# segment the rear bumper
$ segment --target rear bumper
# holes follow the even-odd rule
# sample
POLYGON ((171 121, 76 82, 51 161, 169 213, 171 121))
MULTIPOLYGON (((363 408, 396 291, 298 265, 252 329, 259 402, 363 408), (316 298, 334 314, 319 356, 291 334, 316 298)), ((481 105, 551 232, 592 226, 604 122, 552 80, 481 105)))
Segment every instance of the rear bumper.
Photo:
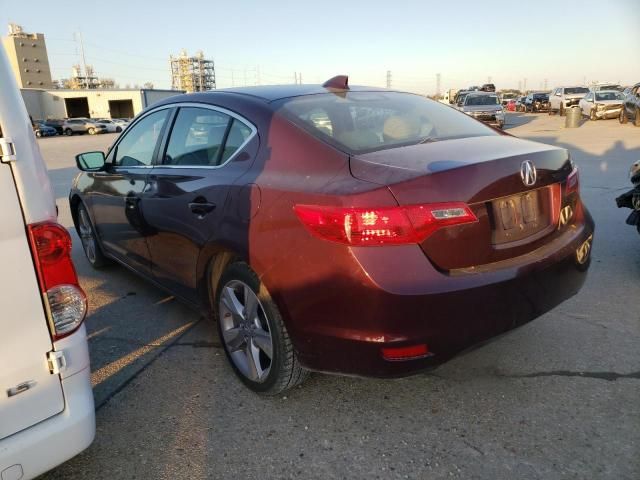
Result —
POLYGON ((310 301, 306 295, 304 307, 293 305, 292 336, 301 363, 312 370, 377 377, 402 376, 440 364, 464 350, 533 320, 577 293, 585 281, 588 264, 579 266, 576 260, 576 250, 593 234, 593 222, 585 209, 585 224, 574 226, 561 237, 559 247, 538 256, 532 255, 526 263, 478 273, 454 276, 437 271, 417 246, 385 247, 385 255, 373 248, 351 249, 364 275, 352 274, 351 278, 331 278, 311 288, 324 291, 317 301, 310 301), (388 361, 382 357, 382 348, 411 346, 417 344, 427 344, 431 356, 412 360, 388 361))
MULTIPOLYGON (((0 477, 7 468, 11 473, 23 471, 22 480, 31 479, 55 467, 76 455, 88 447, 93 440, 95 432, 95 410, 87 355, 85 360, 86 338, 83 326, 82 331, 57 343, 67 356, 68 372, 72 373, 61 380, 65 403, 65 408, 61 413, 6 438, 0 441, 0 477), (85 366, 80 370, 75 370, 80 365, 85 366), (80 347, 71 348, 73 344, 78 344, 80 347)), ((4 474, 8 478, 16 478, 8 473, 4 474)))

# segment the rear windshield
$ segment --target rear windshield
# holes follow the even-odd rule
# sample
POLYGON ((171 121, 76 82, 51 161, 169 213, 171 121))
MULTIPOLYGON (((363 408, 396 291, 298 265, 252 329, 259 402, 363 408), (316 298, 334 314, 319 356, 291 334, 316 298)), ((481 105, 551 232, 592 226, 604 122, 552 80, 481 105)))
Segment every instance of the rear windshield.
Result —
POLYGON ((495 95, 469 95, 465 100, 465 106, 493 105, 496 105, 500 103, 498 97, 495 95))
POLYGON ((343 94, 325 94, 297 97, 281 100, 279 107, 286 117, 312 134, 346 152, 356 154, 421 143, 470 137, 499 135, 495 131, 450 107, 414 94, 391 92, 350 92, 343 94))
POLYGON ((548 99, 548 94, 534 94, 533 97, 535 99, 548 99))
POLYGON ((565 88, 563 92, 567 95, 584 93, 588 93, 590 89, 583 87, 575 87, 571 88, 565 88))

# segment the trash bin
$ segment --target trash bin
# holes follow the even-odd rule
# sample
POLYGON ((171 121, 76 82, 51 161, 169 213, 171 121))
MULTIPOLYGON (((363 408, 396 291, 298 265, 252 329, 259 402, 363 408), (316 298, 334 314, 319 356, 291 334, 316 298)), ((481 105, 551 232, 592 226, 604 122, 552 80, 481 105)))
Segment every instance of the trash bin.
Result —
POLYGON ((580 126, 581 119, 582 115, 581 108, 578 106, 573 106, 567 109, 566 108, 565 128, 576 128, 580 126))

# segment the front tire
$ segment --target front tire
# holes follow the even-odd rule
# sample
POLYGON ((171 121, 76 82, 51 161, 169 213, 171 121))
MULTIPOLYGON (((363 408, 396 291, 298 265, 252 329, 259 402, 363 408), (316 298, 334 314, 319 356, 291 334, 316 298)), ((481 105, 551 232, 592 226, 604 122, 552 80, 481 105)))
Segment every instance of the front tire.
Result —
POLYGON ((628 118, 627 118, 624 106, 623 107, 620 112, 619 117, 619 123, 621 124, 625 124, 628 122, 628 118))
POLYGON ((103 253, 98 241, 87 210, 83 203, 79 203, 77 209, 77 215, 78 233, 87 259, 93 268, 99 269, 111 263, 111 262, 103 253))
POLYGON ((91 135, 94 135, 96 132, 96 130, 92 127, 88 129, 88 133, 91 135))
POLYGON ((66 136, 70 136, 74 133, 73 132, 71 129, 67 128, 68 129, 65 129, 64 133, 66 136))
POLYGON ((217 324, 219 335, 227 357, 235 373, 247 387, 258 394, 269 395, 276 395, 301 383, 307 378, 308 372, 299 363, 291 341, 277 306, 253 270, 244 261, 229 265, 221 278, 215 295, 218 318, 217 324))

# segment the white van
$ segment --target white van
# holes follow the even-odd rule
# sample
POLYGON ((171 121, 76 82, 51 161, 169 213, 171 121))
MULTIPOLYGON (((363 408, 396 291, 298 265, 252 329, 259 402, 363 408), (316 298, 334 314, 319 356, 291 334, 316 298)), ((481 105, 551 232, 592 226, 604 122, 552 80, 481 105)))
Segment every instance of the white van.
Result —
POLYGON ((0 480, 23 480, 33 478, 63 462, 85 449, 92 442, 95 431, 94 404, 90 381, 88 346, 83 322, 86 311, 86 297, 79 285, 71 257, 71 239, 68 232, 56 222, 56 207, 46 168, 39 151, 30 121, 3 48, 0 47, 0 330, 0 480))

